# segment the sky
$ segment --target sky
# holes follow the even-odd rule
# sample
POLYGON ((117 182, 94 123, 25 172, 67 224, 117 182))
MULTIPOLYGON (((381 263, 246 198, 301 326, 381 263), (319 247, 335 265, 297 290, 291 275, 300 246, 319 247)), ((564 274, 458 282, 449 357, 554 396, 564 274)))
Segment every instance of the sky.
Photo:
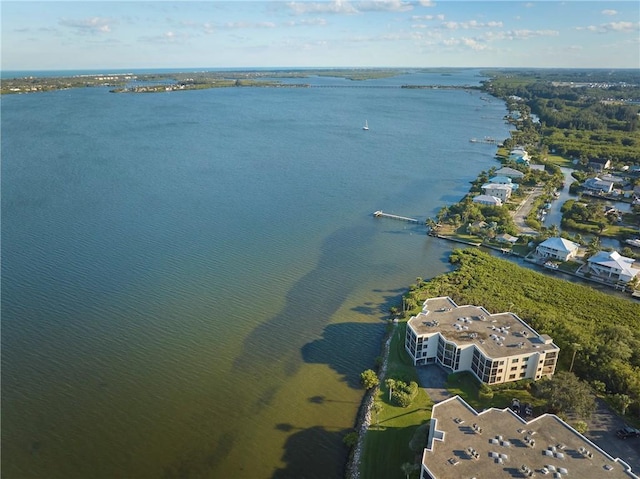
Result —
POLYGON ((253 1, 249 0, 195 1, 155 1, 145 0, 108 2, 91 0, 75 1, 1 1, 1 67, 3 71, 26 70, 79 70, 164 68, 373 67, 491 67, 640 68, 640 1, 579 1, 387 0, 331 0, 253 1))

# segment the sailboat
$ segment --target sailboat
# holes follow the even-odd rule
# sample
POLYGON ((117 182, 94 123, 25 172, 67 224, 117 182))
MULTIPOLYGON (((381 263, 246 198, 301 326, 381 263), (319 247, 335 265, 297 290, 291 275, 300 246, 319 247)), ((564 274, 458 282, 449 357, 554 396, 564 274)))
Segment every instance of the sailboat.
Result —
POLYGON ((365 121, 365 125, 361 128, 364 130, 369 130, 368 123, 366 119, 365 121))

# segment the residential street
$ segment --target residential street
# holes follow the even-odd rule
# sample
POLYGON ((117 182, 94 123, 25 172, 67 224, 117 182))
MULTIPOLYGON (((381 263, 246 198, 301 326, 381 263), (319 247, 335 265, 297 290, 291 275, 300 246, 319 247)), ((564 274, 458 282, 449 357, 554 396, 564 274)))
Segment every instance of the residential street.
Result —
POLYGON ((543 191, 541 187, 534 187, 525 199, 521 203, 515 211, 513 215, 514 222, 518 228, 521 235, 522 234, 533 235, 533 236, 538 235, 538 232, 526 225, 526 218, 533 207, 533 203, 537 197, 541 195, 543 191))

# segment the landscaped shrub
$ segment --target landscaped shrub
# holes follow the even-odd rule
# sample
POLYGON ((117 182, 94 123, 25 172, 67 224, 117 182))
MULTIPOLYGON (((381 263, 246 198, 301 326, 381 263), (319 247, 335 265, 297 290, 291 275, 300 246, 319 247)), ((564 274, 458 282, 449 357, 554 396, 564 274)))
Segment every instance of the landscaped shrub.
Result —
POLYGON ((478 398, 481 400, 487 400, 492 399, 494 395, 494 391, 487 385, 483 383, 480 387, 478 391, 478 398))
POLYGON ((391 401, 395 404, 401 407, 408 407, 412 402, 416 395, 418 391, 418 384, 414 381, 412 381, 408 384, 399 380, 395 382, 393 390, 391 394, 391 401))

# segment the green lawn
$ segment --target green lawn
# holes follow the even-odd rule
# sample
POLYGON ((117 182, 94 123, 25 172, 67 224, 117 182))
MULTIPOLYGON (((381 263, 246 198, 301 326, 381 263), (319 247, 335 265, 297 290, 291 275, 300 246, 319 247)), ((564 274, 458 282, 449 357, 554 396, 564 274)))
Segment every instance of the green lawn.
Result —
POLYGON ((573 164, 573 160, 557 155, 548 154, 546 160, 548 162, 556 165, 560 167, 572 168, 576 165, 573 164))
MULTIPOLYGON (((399 478, 404 477, 401 468, 402 464, 420 462, 422 451, 411 451, 409 444, 418 426, 426 423, 430 418, 433 404, 424 389, 420 388, 417 396, 409 408, 396 407, 389 403, 387 387, 382 383, 375 402, 382 407, 377 414, 372 411, 371 425, 365 436, 360 471, 362 479, 399 478)), ((537 415, 541 412, 544 402, 534 397, 526 389, 514 389, 495 391, 492 399, 479 399, 478 394, 479 382, 470 373, 452 374, 449 378, 448 388, 452 395, 459 395, 478 411, 491 407, 505 408, 510 406, 513 398, 517 398, 522 402, 528 402, 532 404, 537 415)), ((404 340, 407 322, 401 320, 396 327, 390 344, 386 377, 406 381, 418 381, 416 370, 404 348, 404 340)))
MULTIPOLYGON (((376 401, 382 408, 378 413, 372 412, 372 423, 365 437, 361 460, 361 478, 370 479, 404 477, 401 468, 402 464, 407 462, 414 463, 418 455, 409 449, 409 444, 418 426, 424 423, 430 419, 432 403, 424 390, 420 388, 416 397, 410 406, 406 408, 396 407, 388 402, 388 389, 382 383, 376 401)), ((406 328, 406 322, 398 322, 390 346, 386 377, 397 379, 407 382, 412 381, 418 381, 416 370, 404 349, 404 336, 406 328)))
POLYGON ((527 389, 514 389, 494 390, 494 394, 493 398, 480 398, 478 394, 479 386, 479 382, 474 376, 469 373, 460 373, 450 375, 447 384, 447 388, 452 395, 458 395, 461 397, 478 412, 490 407, 503 408, 511 407, 512 399, 516 398, 521 402, 533 404, 535 415, 541 414, 541 409, 545 406, 545 401, 535 397, 527 389))

